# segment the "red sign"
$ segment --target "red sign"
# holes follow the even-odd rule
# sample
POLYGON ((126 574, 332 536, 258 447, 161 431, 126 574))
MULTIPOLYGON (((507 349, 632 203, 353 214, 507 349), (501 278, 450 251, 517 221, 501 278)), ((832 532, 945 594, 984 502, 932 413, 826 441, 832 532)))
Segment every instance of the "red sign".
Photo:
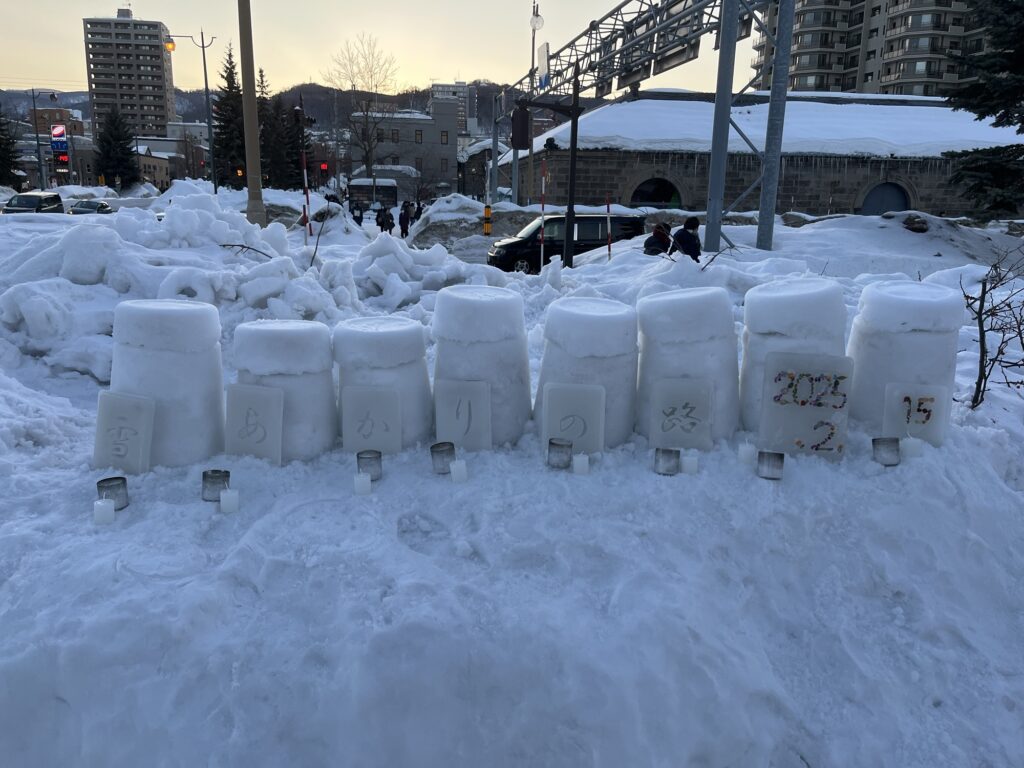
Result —
POLYGON ((66 126, 61 124, 56 124, 51 126, 51 141, 61 141, 66 140, 66 126))

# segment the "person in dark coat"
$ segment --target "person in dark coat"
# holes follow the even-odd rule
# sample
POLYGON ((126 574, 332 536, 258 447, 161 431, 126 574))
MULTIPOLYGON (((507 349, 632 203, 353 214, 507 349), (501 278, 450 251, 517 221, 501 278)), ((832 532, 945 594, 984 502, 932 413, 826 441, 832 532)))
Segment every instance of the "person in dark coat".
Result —
POLYGON ((384 228, 384 212, 383 208, 377 208, 375 215, 375 223, 378 228, 383 232, 384 228))
POLYGON ((648 255, 657 255, 667 253, 672 243, 672 239, 667 225, 663 223, 656 224, 652 233, 644 242, 644 253, 648 255))
POLYGON ((415 211, 413 217, 413 221, 419 221, 422 215, 423 209, 422 203, 418 202, 416 204, 415 211))
POLYGON ((399 224, 401 236, 402 238, 406 238, 409 232, 410 220, 409 204, 407 202, 403 202, 400 210, 399 219, 399 224))
POLYGON ((685 222, 683 228, 675 233, 672 238, 672 244, 668 252, 669 255, 677 251, 683 252, 696 262, 700 263, 700 255, 702 251, 701 244, 698 234, 700 223, 698 218, 690 216, 685 222))
POLYGON ((392 234, 395 223, 394 217, 391 211, 389 210, 384 212, 383 220, 384 224, 383 228, 390 235, 392 234))
POLYGON ((364 215, 361 206, 356 202, 351 211, 352 218, 358 226, 362 225, 364 215))

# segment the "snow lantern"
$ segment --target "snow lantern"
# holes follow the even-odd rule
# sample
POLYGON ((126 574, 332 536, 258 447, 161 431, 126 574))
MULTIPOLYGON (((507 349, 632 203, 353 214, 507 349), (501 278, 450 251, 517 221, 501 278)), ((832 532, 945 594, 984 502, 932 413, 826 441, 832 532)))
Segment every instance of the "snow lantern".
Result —
MULTIPOLYGON (((959 331, 964 321, 964 299, 956 290, 940 285, 904 280, 880 282, 868 285, 861 294, 858 313, 853 322, 847 353, 855 362, 850 398, 852 417, 860 421, 871 435, 882 435, 887 387, 891 384, 913 385, 919 389, 921 397, 935 397, 934 387, 944 388, 944 401, 935 411, 930 400, 923 404, 911 402, 908 417, 912 425, 931 417, 931 413, 942 414, 943 421, 947 420, 954 386, 959 331)), ((928 425, 944 434, 945 424, 928 425)))
POLYGON ((739 418, 739 396, 738 343, 729 296, 723 288, 707 287, 667 291, 642 298, 637 304, 640 333, 640 346, 637 431, 650 439, 656 388, 661 381, 684 379, 703 380, 710 383, 711 395, 710 400, 711 436, 713 440, 730 438, 736 430, 739 418))
POLYGON ((545 385, 549 383, 597 385, 605 388, 604 439, 605 447, 614 447, 625 442, 631 437, 634 428, 638 355, 637 344, 637 313, 631 306, 610 299, 581 297, 568 297, 553 302, 548 309, 544 332, 546 342, 540 370, 534 415, 539 419, 542 412, 545 385))
POLYGON ((110 392, 148 397, 155 403, 150 465, 178 466, 196 463, 224 450, 224 412, 219 314, 216 307, 206 303, 178 300, 133 300, 122 302, 115 307, 113 333, 114 344, 110 392))
POLYGON ((431 436, 433 420, 433 405, 425 353, 424 327, 418 322, 407 318, 391 316, 353 318, 338 323, 333 334, 334 357, 339 366, 339 387, 353 386, 376 387, 397 390, 399 397, 402 426, 401 446, 405 448, 428 442, 431 436))
POLYGON ((517 442, 531 414, 530 391, 530 371, 521 295, 504 288, 462 284, 444 288, 437 294, 432 326, 436 347, 434 375, 435 381, 443 379, 485 382, 489 387, 490 394, 492 443, 498 445, 517 442))
POLYGON ((745 430, 758 431, 760 423, 766 356, 774 352, 785 352, 844 356, 846 312, 841 285, 828 279, 811 277, 775 281, 757 286, 748 291, 745 298, 745 328, 743 338, 743 359, 740 378, 740 397, 742 422, 745 430))
POLYGON ((281 459, 283 463, 298 460, 308 460, 332 449, 337 436, 336 405, 333 382, 330 329, 321 322, 296 320, 260 320, 239 324, 235 330, 233 345, 234 364, 238 371, 238 383, 278 389, 284 391, 283 404, 281 459))

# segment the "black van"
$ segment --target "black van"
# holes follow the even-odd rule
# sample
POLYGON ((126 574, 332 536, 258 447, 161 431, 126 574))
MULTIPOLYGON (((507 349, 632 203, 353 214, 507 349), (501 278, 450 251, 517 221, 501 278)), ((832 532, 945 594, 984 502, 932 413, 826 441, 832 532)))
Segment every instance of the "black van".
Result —
MULTIPOLYGON (((495 242, 488 253, 487 264, 509 272, 516 271, 537 274, 541 269, 540 242, 541 218, 538 217, 515 236, 495 242)), ((608 241, 608 217, 604 214, 576 214, 575 221, 574 255, 605 246, 608 241)), ((544 264, 554 257, 562 257, 565 237, 565 215, 559 214, 544 217, 544 264)), ((643 235, 645 230, 645 216, 614 215, 610 217, 611 223, 611 238, 613 242, 643 235)))
POLYGON ((17 194, 9 199, 0 211, 4 214, 21 213, 65 213, 61 197, 57 193, 36 191, 17 194))

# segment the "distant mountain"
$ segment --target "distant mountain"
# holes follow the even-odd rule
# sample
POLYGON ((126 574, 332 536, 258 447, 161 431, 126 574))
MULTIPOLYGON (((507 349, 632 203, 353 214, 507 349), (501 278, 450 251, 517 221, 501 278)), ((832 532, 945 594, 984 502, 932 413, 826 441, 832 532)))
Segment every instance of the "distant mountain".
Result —
MULTIPOLYGON (((36 106, 41 109, 51 105, 74 110, 81 110, 85 117, 89 117, 89 103, 87 91, 60 91, 59 89, 37 88, 36 106), (51 93, 57 94, 57 101, 53 102, 50 98, 51 93)), ((0 111, 9 116, 15 116, 26 119, 32 106, 32 95, 31 90, 0 89, 0 111)))

